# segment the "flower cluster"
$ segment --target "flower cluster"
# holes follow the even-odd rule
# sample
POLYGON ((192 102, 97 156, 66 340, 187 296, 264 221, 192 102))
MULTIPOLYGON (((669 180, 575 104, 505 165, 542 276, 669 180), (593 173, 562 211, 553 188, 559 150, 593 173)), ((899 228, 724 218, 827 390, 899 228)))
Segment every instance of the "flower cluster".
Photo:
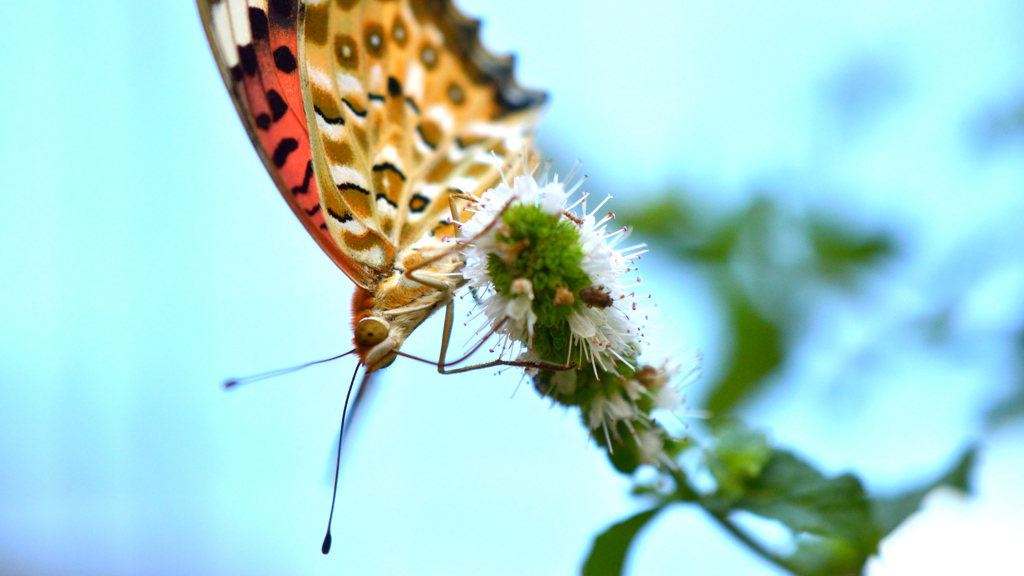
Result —
POLYGON ((560 404, 580 408, 582 419, 596 442, 607 449, 617 468, 630 471, 640 464, 670 463, 666 456, 674 441, 651 416, 652 409, 677 410, 683 401, 671 382, 680 370, 666 364, 656 367, 637 363, 646 341, 643 326, 649 315, 647 299, 634 291, 642 284, 635 264, 646 250, 644 244, 619 248, 630 232, 624 227, 613 227, 614 214, 600 212, 608 199, 589 209, 587 192, 572 200, 586 178, 573 182, 574 169, 565 180, 550 176, 550 161, 539 170, 524 171, 483 194, 470 208, 474 216, 461 227, 467 264, 462 272, 480 305, 485 322, 479 332, 499 335, 502 353, 513 359, 559 370, 529 369, 538 392, 560 404))
POLYGON ((641 283, 623 285, 622 278, 635 270, 634 261, 645 251, 642 245, 621 250, 616 247, 627 235, 627 229, 608 230, 608 225, 615 217, 610 213, 596 218, 603 203, 588 213, 586 192, 576 203, 568 206, 569 198, 584 181, 568 187, 556 177, 548 179, 548 164, 538 179, 529 174, 515 176, 511 186, 504 183, 484 193, 473 207, 474 217, 463 225, 462 232, 468 243, 467 264, 463 272, 471 287, 485 294, 484 311, 491 329, 511 341, 523 343, 538 359, 559 364, 592 364, 606 370, 634 355, 642 338, 642 323, 647 313, 632 290, 641 283), (583 214, 577 215, 571 211, 581 204, 583 214))
POLYGON ((579 407, 582 419, 596 442, 607 450, 614 465, 623 472, 629 473, 642 464, 673 466, 671 459, 682 446, 651 415, 656 410, 678 414, 685 398, 677 390, 696 373, 696 362, 691 363, 686 374, 681 374, 682 365, 665 362, 658 366, 642 364, 636 367, 626 362, 619 362, 614 371, 579 369, 560 371, 539 371, 534 377, 535 386, 540 394, 562 405, 579 407))

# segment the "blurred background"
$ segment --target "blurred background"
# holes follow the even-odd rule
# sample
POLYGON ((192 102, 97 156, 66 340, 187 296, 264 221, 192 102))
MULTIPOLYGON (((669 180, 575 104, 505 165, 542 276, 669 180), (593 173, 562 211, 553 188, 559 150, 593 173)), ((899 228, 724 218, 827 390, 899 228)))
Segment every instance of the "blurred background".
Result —
MULTIPOLYGON (((6 2, 0 25, 2 104, 0 215, 0 572, 7 574, 568 574, 577 571, 594 535, 638 508, 629 486, 588 441, 576 414, 550 408, 513 371, 442 377, 418 364, 399 362, 385 373, 346 445, 331 555, 318 552, 330 503, 331 451, 353 362, 345 360, 226 394, 222 379, 334 355, 348 347, 350 284, 290 215, 250 146, 213 63, 195 8, 188 2, 58 2, 6 2)), ((652 246, 641 272, 660 309, 654 356, 700 350, 704 376, 687 390, 690 407, 737 414, 828 472, 856 471, 872 491, 883 493, 933 477, 970 444, 981 448, 971 499, 941 491, 885 542, 870 574, 1019 573, 1024 501, 1017 486, 1024 473, 1024 116, 1024 2, 714 2, 494 2, 463 0, 462 8, 485 19, 484 41, 499 51, 516 51, 522 80, 552 93, 540 143, 564 171, 582 157, 592 194, 613 194, 612 208, 652 246)), ((681 507, 663 515, 644 533, 632 555, 630 574, 779 574, 695 512, 681 507)), ((433 358, 442 326, 435 318, 419 329, 405 350, 433 358)))

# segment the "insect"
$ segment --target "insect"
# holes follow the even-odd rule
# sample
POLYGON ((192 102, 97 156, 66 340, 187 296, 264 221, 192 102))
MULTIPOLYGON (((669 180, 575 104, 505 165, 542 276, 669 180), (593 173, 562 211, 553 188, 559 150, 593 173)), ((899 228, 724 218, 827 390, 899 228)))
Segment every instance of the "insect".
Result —
POLYGON ((613 305, 614 301, 611 296, 609 291, 604 286, 589 286, 580 290, 580 298, 589 306, 595 306, 601 308, 606 308, 613 305))
POLYGON ((467 18, 448 0, 197 0, 206 33, 227 88, 256 150, 288 205, 323 250, 356 285, 351 308, 354 350, 369 373, 392 364, 409 334, 437 309, 448 306, 438 371, 453 372, 504 363, 499 361, 451 370, 444 360, 452 322, 452 293, 465 282, 457 273, 465 260, 448 239, 458 236, 457 223, 471 216, 463 208, 501 179, 500 166, 530 161, 520 152, 529 145, 546 94, 519 86, 512 74, 513 57, 495 55, 481 47, 478 21, 467 18))

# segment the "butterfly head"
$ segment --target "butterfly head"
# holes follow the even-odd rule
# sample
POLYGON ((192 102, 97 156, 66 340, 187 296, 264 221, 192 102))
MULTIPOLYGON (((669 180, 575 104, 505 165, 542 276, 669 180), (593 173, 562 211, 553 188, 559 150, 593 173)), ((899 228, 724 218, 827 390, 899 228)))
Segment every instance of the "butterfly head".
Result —
POLYGON ((390 323, 385 319, 374 316, 367 316, 357 321, 354 327, 354 342, 363 362, 369 373, 390 366, 397 356, 397 351, 405 339, 392 330, 390 323))

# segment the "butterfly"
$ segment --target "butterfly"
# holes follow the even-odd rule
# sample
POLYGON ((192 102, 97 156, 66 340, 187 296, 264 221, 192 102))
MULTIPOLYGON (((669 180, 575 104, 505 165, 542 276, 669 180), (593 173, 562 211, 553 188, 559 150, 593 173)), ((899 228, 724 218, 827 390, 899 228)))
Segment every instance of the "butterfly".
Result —
POLYGON ((519 151, 529 148, 546 93, 521 87, 513 77, 513 56, 496 56, 481 46, 478 21, 464 16, 449 0, 196 0, 207 37, 229 93, 256 150, 286 202, 315 241, 355 285, 352 307, 353 343, 367 374, 392 364, 409 334, 439 308, 447 305, 446 328, 438 367, 442 372, 452 320, 452 293, 465 282, 458 273, 465 260, 448 239, 458 236, 457 224, 472 215, 463 208, 500 181, 502 166, 513 168, 530 159, 519 151))

